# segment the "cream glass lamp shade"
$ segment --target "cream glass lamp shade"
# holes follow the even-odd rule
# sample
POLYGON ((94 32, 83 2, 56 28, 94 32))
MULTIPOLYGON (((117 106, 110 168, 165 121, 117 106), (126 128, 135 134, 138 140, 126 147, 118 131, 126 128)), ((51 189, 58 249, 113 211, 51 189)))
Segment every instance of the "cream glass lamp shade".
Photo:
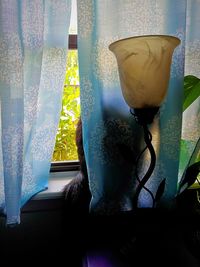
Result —
POLYGON ((151 35, 147 36, 140 36, 122 39, 110 44, 109 49, 115 54, 117 61, 120 80, 123 96, 130 108, 144 108, 159 107, 166 96, 170 74, 170 70, 173 52, 176 47, 180 44, 180 40, 174 36, 162 35, 151 35))

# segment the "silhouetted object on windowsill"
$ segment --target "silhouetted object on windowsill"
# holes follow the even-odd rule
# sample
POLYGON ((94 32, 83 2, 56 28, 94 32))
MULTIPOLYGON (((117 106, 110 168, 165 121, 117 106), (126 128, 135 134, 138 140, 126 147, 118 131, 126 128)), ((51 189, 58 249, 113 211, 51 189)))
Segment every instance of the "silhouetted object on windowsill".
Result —
POLYGON ((82 131, 82 122, 80 118, 79 121, 77 125, 76 136, 76 142, 78 154, 78 156, 80 164, 80 170, 78 174, 70 183, 66 185, 63 192, 64 194, 64 207, 65 211, 67 214, 78 215, 87 215, 89 212, 89 206, 91 198, 91 195, 89 187, 87 170, 84 152, 83 146, 82 131))
MULTIPOLYGON (((76 134, 76 142, 78 154, 80 165, 80 170, 78 174, 70 183, 66 185, 63 192, 64 196, 64 210, 66 214, 71 214, 75 216, 85 215, 89 215, 89 207, 91 198, 91 194, 89 186, 88 176, 86 163, 83 145, 82 130, 82 122, 80 117, 77 127, 76 134)), ((127 144, 123 143, 115 143, 116 146, 121 157, 121 160, 123 160, 124 171, 127 177, 132 177, 133 168, 136 161, 136 154, 127 144)), ((105 145, 105 149, 110 150, 113 148, 105 145)), ((121 192, 124 188, 120 188, 121 192)))

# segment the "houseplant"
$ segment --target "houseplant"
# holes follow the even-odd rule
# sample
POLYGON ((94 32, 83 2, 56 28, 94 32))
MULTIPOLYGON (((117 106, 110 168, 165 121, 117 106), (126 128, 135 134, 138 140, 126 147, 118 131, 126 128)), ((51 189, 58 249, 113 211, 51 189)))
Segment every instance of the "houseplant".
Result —
MULTIPOLYGON (((183 213, 187 213, 187 212, 191 213, 200 214, 200 179, 199 181, 200 175, 200 136, 197 141, 194 149, 192 154, 188 160, 187 158, 187 164, 184 172, 180 180, 178 187, 178 191, 176 199, 177 201, 177 206, 183 213)), ((200 80, 197 76, 189 75, 184 77, 184 91, 183 110, 184 113, 200 95, 200 80)), ((184 149, 185 141, 181 140, 182 142, 181 160, 185 161, 184 156, 184 149)))
MULTIPOLYGON (((198 178, 200 171, 200 138, 199 138, 190 159, 188 161, 187 167, 181 179, 179 184, 178 193, 180 194, 192 186, 196 182, 200 183, 198 179, 198 178)), ((200 79, 195 76, 189 75, 184 77, 184 91, 183 108, 183 112, 192 105, 195 100, 200 96, 200 79)))

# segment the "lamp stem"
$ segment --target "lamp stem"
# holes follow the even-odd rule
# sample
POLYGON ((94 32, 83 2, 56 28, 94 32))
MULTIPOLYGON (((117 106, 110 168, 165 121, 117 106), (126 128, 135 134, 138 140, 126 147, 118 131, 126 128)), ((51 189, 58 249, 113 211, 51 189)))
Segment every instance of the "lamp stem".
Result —
MULTIPOLYGON (((134 207, 137 208, 137 204, 140 192, 141 192, 142 188, 146 189, 145 185, 149 179, 151 175, 152 174, 155 167, 156 160, 156 156, 155 151, 151 142, 151 133, 149 132, 147 124, 143 124, 144 138, 146 145, 150 153, 150 159, 151 157, 150 164, 150 165, 144 177, 140 180, 139 181, 138 187, 137 187, 134 199, 134 207)), ((155 199, 152 194, 151 195, 153 199, 153 208, 155 204, 155 199)), ((149 191, 148 189, 147 191, 149 191)))

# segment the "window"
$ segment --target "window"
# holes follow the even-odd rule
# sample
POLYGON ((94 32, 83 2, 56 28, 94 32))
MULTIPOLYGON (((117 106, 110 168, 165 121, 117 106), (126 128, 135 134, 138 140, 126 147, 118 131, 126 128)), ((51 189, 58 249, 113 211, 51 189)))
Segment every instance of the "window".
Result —
POLYGON ((72 11, 70 24, 69 35, 69 49, 68 53, 66 70, 65 81, 63 90, 62 107, 56 138, 52 161, 51 171, 60 171, 73 170, 78 168, 79 166, 78 158, 75 139, 76 131, 76 125, 80 116, 80 92, 79 79, 78 64, 77 41, 77 19, 76 0, 72 0, 72 11))

